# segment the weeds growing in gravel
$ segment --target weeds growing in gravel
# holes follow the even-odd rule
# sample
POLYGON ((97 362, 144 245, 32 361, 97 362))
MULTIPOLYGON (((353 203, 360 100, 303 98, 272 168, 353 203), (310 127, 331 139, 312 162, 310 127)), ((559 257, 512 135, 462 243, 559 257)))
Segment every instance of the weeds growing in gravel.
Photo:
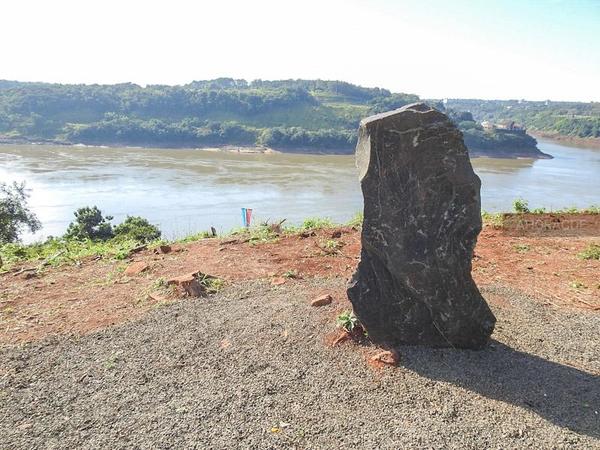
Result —
POLYGON ((524 253, 530 250, 530 246, 527 244, 516 244, 514 247, 516 251, 520 253, 524 253))
POLYGON ((575 280, 570 283, 570 286, 575 289, 580 289, 588 287, 582 282, 577 280, 575 280))
POLYGON ((592 243, 581 252, 578 255, 579 258, 587 260, 600 260, 600 244, 598 244, 592 243))
POLYGON ((358 319, 352 311, 346 311, 337 316, 336 320, 337 326, 344 329, 348 332, 352 332, 355 327, 356 327, 358 323, 358 319))
POLYGON ((206 291, 210 294, 218 293, 223 287, 225 283, 223 279, 203 274, 199 274, 197 278, 199 283, 206 288, 206 291))

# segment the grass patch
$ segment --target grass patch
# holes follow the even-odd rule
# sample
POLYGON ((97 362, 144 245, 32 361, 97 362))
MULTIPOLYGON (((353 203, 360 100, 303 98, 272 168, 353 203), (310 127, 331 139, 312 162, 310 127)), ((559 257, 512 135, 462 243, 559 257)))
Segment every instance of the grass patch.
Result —
POLYGON ((522 253, 528 252, 530 250, 530 246, 527 244, 516 244, 514 247, 517 252, 522 253))
POLYGON ((256 226, 252 226, 247 228, 241 228, 235 229, 229 234, 232 236, 236 236, 243 237, 246 241, 252 245, 260 244, 261 243, 276 242, 279 237, 279 233, 273 230, 274 229, 265 223, 256 226))
POLYGON ((335 226, 332 220, 328 218, 323 218, 311 217, 313 218, 308 218, 303 221, 301 228, 303 230, 316 230, 326 228, 331 228, 335 226))
POLYGON ((364 219, 364 213, 362 212, 358 212, 347 224, 348 226, 353 227, 358 227, 356 228, 362 227, 362 226, 364 219))
POLYGON ((600 260, 600 244, 598 244, 592 243, 581 252, 578 255, 579 258, 587 260, 600 260))
POLYGON ((61 238, 50 238, 44 242, 26 245, 20 244, 6 244, 0 247, 1 271, 6 271, 15 265, 26 262, 39 263, 40 267, 47 266, 57 266, 68 263, 77 264, 83 259, 95 256, 106 257, 119 260, 124 259, 130 254, 131 250, 139 246, 139 242, 131 239, 122 239, 118 238, 105 241, 79 240, 72 240, 61 238))
POLYGON ((491 213, 484 211, 481 213, 483 223, 497 227, 502 227, 503 225, 504 216, 503 213, 491 213))

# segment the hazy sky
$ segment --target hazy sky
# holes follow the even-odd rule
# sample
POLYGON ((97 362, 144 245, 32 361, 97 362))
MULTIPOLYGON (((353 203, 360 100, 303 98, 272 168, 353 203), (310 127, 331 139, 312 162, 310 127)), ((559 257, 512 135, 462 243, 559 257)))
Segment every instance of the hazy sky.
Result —
POLYGON ((343 80, 367 86, 380 86, 399 92, 415 93, 423 97, 511 98, 600 101, 600 0, 515 0, 511 1, 407 0, 303 0, 299 1, 267 0, 154 1, 110 0, 2 0, 0 30, 0 79, 73 83, 110 83, 130 81, 140 84, 183 84, 193 80, 226 76, 249 79, 319 78, 343 80))

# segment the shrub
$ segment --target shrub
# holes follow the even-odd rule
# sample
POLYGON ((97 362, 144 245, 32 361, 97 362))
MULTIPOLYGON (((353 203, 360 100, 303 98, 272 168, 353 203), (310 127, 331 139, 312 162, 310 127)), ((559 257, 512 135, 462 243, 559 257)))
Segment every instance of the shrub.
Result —
POLYGON ((516 213, 528 213, 530 212, 527 201, 519 198, 520 199, 516 199, 513 203, 513 207, 516 213))
POLYGON ((68 228, 65 237, 71 239, 78 239, 82 240, 87 239, 104 241, 114 237, 114 232, 110 221, 114 218, 110 216, 103 217, 102 212, 96 206, 79 208, 74 214, 77 220, 71 223, 68 228))
POLYGON ((30 211, 27 205, 27 201, 28 195, 25 190, 25 183, 18 184, 15 181, 11 186, 4 183, 0 183, 0 244, 13 243, 19 241, 20 235, 24 228, 26 228, 33 233, 41 228, 41 224, 34 213, 30 211))
POLYGON ((150 242, 161 237, 161 232, 158 227, 149 223, 147 219, 137 216, 127 216, 124 222, 114 227, 114 235, 117 237, 123 237, 132 239, 144 243, 150 242))

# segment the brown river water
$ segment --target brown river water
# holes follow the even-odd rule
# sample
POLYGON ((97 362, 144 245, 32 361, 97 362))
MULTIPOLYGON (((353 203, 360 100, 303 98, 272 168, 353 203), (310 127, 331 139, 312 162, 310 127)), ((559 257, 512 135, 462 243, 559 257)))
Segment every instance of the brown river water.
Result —
MULTIPOLYGON (((166 239, 180 237, 214 226, 220 233, 241 226, 240 207, 253 208, 255 220, 287 219, 288 223, 298 223, 308 217, 328 217, 337 222, 346 221, 362 209, 362 199, 353 156, 290 154, 244 154, 189 149, 120 148, 0 145, 0 181, 26 181, 31 194, 30 205, 43 224, 43 230, 34 236, 24 236, 26 242, 64 233, 75 209, 87 205, 96 205, 106 214, 114 216, 116 224, 128 215, 140 215, 159 225, 166 239)), ((531 207, 544 207, 551 209, 573 206, 584 207, 600 203, 600 150, 572 147, 540 140, 539 149, 555 157, 550 160, 476 158, 472 160, 475 170, 482 179, 482 209, 489 211, 506 211, 511 209, 513 200, 519 197, 527 199, 531 207)))

